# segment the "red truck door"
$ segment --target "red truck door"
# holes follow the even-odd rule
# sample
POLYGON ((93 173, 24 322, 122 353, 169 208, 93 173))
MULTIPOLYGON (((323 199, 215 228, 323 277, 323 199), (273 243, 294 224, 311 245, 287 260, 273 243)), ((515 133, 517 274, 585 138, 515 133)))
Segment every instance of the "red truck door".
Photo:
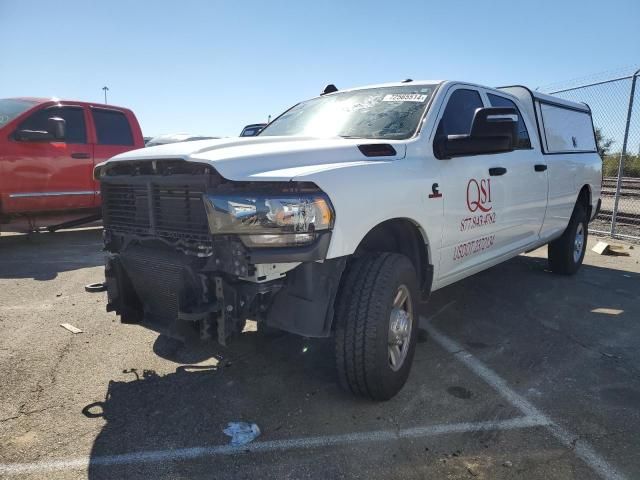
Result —
POLYGON ((6 158, 4 175, 7 180, 8 193, 3 209, 7 213, 47 211, 59 211, 90 208, 94 206, 95 189, 92 181, 93 158, 93 148, 89 143, 87 129, 87 115, 84 107, 71 105, 58 105, 37 110, 20 123, 17 130, 33 130, 46 131, 49 117, 62 117, 66 124, 66 135, 63 141, 53 140, 11 140, 6 144, 7 151, 3 152, 6 158))
MULTIPOLYGON (((133 114, 126 115, 124 111, 113 109, 106 107, 98 107, 92 106, 90 109, 92 122, 94 126, 96 134, 96 139, 93 152, 95 164, 101 163, 116 155, 133 149, 137 146, 144 146, 136 121, 135 128, 131 128, 134 121, 133 114), (134 137, 134 131, 139 138, 134 137)), ((95 182, 93 187, 97 193, 95 202, 98 207, 101 202, 99 182, 95 182)))

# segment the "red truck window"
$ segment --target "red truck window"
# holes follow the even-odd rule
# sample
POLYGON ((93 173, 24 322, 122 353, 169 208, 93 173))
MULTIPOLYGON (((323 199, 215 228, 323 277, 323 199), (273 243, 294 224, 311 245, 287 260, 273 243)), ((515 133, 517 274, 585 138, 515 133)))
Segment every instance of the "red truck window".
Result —
POLYGON ((71 144, 83 144, 87 143, 87 136, 83 109, 72 107, 53 107, 40 110, 34 113, 21 123, 17 130, 26 130, 47 131, 47 120, 52 117, 59 117, 64 119, 66 123, 66 133, 65 142, 71 144))
POLYGON ((26 111, 34 107, 36 103, 32 101, 19 99, 0 99, 0 128, 1 128, 8 123, 26 111))
POLYGON ((128 120, 125 115, 121 112, 110 110, 93 109, 92 114, 96 129, 98 144, 105 145, 134 145, 133 136, 128 120))

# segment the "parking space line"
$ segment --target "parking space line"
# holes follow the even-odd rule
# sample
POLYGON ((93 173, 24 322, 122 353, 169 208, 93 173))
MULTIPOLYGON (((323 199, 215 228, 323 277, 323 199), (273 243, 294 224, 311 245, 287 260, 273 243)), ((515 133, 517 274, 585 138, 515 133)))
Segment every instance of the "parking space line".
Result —
POLYGON ((29 473, 62 470, 86 469, 90 466, 114 466, 130 464, 171 462, 218 456, 242 454, 246 452, 266 452, 339 446, 356 443, 379 442, 430 437, 449 434, 499 430, 511 430, 538 427, 546 428, 558 441, 569 449, 600 476, 608 480, 624 480, 624 476, 599 455, 589 444, 552 420, 538 408, 513 390, 506 381, 463 348, 459 343, 442 333, 431 324, 432 320, 455 302, 450 302, 428 319, 421 318, 421 325, 437 343, 493 388, 498 393, 522 413, 523 417, 505 420, 432 425, 402 429, 351 433, 268 441, 256 441, 244 446, 216 445, 167 450, 143 451, 104 456, 90 456, 53 460, 45 460, 29 463, 0 464, 0 476, 11 476, 29 473))
POLYGON ((522 417, 505 420, 441 424, 394 430, 373 431, 268 441, 256 441, 243 446, 220 445, 166 450, 133 452, 125 454, 42 461, 30 463, 0 464, 0 476, 9 476, 46 471, 84 469, 90 466, 114 466, 130 464, 174 462, 208 457, 241 454, 248 452, 266 452, 339 446, 357 443, 367 443, 422 438, 457 433, 472 433, 484 431, 511 430, 544 426, 538 418, 522 417))
POLYGON ((505 399, 524 414, 528 418, 536 419, 562 444, 570 450, 602 478, 609 480, 622 480, 626 478, 596 452, 590 444, 552 420, 537 407, 510 388, 505 380, 466 350, 457 342, 439 331, 431 324, 432 320, 456 301, 452 301, 429 318, 421 317, 421 325, 437 343, 459 360, 468 368, 492 387, 505 399))

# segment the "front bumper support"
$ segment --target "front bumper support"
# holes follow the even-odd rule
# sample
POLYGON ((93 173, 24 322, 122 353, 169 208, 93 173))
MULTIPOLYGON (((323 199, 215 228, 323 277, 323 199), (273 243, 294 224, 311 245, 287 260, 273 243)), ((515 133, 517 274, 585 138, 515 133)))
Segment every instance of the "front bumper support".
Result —
POLYGON ((211 259, 202 259, 161 248, 134 246, 108 256, 105 272, 108 297, 107 311, 113 311, 120 315, 123 323, 141 324, 156 331, 185 340, 215 340, 225 346, 231 337, 239 333, 246 319, 255 319, 275 328, 309 337, 325 337, 330 335, 333 316, 333 304, 346 263, 346 257, 331 260, 303 262, 280 279, 259 283, 244 281, 226 271, 212 269, 211 259))

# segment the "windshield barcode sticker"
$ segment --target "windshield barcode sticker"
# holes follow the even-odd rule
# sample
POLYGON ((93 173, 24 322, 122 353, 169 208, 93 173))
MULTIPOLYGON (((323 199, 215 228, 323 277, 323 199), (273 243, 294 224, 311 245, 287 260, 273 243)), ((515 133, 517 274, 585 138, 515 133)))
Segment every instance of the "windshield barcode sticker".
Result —
POLYGON ((386 94, 382 101, 389 102, 424 102, 428 97, 428 95, 420 94, 386 94))

